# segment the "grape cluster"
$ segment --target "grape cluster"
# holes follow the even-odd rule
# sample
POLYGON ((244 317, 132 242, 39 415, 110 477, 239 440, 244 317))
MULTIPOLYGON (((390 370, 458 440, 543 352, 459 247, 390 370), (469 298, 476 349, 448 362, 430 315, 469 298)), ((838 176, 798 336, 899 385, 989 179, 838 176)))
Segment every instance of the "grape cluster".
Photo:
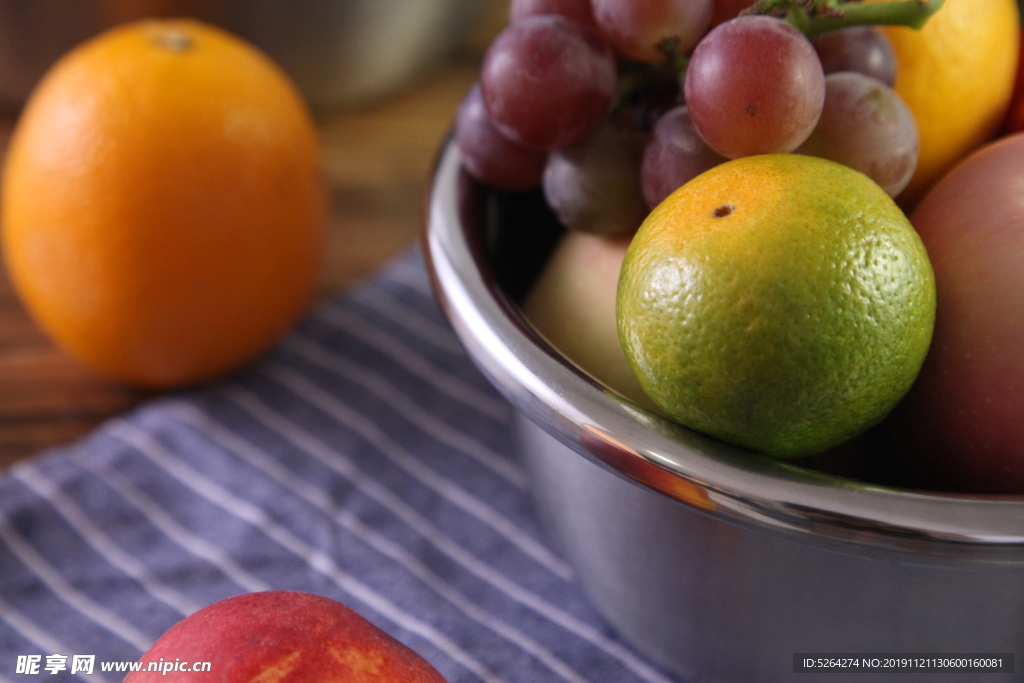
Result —
POLYGON ((892 88, 897 67, 893 49, 883 34, 869 25, 838 29, 809 38, 780 17, 736 13, 752 0, 511 0, 509 25, 492 43, 484 60, 481 76, 460 107, 454 133, 468 173, 502 190, 519 191, 541 186, 548 203, 567 228, 609 236, 635 231, 649 210, 693 177, 726 160, 756 154, 793 152, 827 158, 865 173, 894 197, 908 184, 918 161, 918 133, 913 115, 892 88))

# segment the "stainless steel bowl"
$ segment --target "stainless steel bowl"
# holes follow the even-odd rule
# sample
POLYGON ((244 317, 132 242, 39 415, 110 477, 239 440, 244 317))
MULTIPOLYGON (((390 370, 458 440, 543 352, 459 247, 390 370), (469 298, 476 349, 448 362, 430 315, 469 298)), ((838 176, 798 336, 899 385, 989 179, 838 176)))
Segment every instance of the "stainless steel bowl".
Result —
MULTIPOLYGON (((424 241, 437 298, 477 366, 521 412, 520 430, 535 496, 542 519, 575 568, 585 590, 609 622, 653 658, 690 681, 759 683, 789 680, 799 653, 1014 653, 1024 657, 1024 499, 911 492, 868 485, 807 470, 737 449, 683 428, 614 395, 564 359, 530 328, 514 304, 553 242, 537 199, 490 192, 461 173, 458 149, 448 143, 440 157, 431 192, 424 241)), ((929 681, 1024 681, 1024 661, 1010 674, 928 674, 929 681)), ((864 673, 856 681, 922 681, 920 674, 864 673)), ((846 680, 833 674, 808 674, 798 680, 846 680)))
POLYGON ((1 0, 0 5, 0 106, 10 109, 20 105, 48 67, 73 46, 115 24, 147 16, 192 16, 221 26, 253 42, 273 58, 290 74, 313 107, 322 109, 361 103, 388 93, 429 70, 464 45, 487 11, 493 10, 496 0, 1 0))

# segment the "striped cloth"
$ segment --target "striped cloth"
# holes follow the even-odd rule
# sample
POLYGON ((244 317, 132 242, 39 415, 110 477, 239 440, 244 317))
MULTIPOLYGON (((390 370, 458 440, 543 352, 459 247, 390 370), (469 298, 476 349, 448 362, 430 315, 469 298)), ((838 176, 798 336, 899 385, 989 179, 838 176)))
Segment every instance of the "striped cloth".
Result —
POLYGON ((472 367, 432 299, 418 250, 390 263, 377 277, 321 305, 264 360, 226 381, 158 399, 104 425, 83 441, 11 467, 0 479, 0 682, 34 680, 118 681, 124 676, 94 669, 93 673, 16 673, 19 655, 63 655, 95 655, 95 662, 135 660, 171 625, 208 603, 242 592, 281 589, 309 591, 342 601, 426 657, 450 681, 671 683, 671 677, 654 667, 602 623, 581 594, 566 563, 548 545, 532 517, 525 474, 517 460, 511 408, 472 367))

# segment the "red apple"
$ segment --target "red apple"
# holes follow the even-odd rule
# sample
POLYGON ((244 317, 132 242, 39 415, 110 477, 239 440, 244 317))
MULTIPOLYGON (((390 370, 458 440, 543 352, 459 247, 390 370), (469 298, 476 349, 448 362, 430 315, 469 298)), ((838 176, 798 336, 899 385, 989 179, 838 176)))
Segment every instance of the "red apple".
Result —
POLYGON ((571 231, 560 242, 526 300, 523 313, 539 332, 566 357, 597 380, 624 396, 649 409, 658 410, 644 392, 629 365, 619 341, 615 311, 618 280, 623 258, 631 240, 631 236, 610 239, 593 234, 571 231))
POLYGON ((222 600, 197 611, 168 630, 141 658, 143 671, 130 673, 124 683, 187 681, 207 683, 248 683, 252 681, 272 681, 279 683, 444 683, 443 677, 420 656, 341 603, 325 597, 294 591, 269 591, 239 595, 222 600), (210 662, 208 671, 180 671, 197 662, 210 662), (156 670, 146 671, 155 662, 156 670))
POLYGON ((910 218, 927 248, 936 275, 937 309, 933 342, 919 378, 890 420, 892 431, 926 480, 951 490, 1024 493, 1024 134, 998 140, 962 161, 929 192, 910 218))

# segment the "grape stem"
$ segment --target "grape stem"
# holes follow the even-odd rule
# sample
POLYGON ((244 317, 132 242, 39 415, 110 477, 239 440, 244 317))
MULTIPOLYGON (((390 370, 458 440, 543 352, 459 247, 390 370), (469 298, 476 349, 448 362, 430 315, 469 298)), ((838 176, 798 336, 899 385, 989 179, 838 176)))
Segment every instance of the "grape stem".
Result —
POLYGON ((613 116, 629 103, 638 93, 642 93, 658 82, 671 78, 677 80, 681 89, 689 61, 688 56, 677 54, 666 54, 665 61, 652 64, 633 62, 625 62, 620 70, 617 89, 610 108, 610 112, 613 116))
POLYGON ((903 0, 875 3, 867 3, 856 0, 758 0, 742 14, 756 14, 773 16, 784 19, 806 35, 810 36, 829 31, 859 25, 886 25, 905 26, 915 29, 921 29, 931 16, 943 6, 945 0, 903 0))

